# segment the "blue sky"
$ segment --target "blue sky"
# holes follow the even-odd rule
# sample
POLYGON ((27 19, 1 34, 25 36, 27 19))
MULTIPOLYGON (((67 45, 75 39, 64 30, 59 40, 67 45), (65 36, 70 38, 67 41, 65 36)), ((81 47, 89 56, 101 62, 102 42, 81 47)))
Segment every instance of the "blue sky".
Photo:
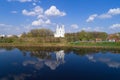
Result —
POLYGON ((55 31, 56 25, 64 25, 65 27, 66 32, 75 32, 83 30, 90 31, 103 31, 109 33, 111 33, 120 32, 120 1, 118 0, 76 0, 0 0, 0 34, 21 34, 21 33, 30 31, 31 29, 40 28, 48 28, 54 31, 55 31))

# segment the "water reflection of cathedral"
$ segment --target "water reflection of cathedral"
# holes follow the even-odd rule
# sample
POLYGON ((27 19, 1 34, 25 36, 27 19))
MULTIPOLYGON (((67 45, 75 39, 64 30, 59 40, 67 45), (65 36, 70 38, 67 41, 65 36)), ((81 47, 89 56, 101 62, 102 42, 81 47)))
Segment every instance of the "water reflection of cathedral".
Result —
POLYGON ((65 60, 64 59, 65 55, 64 50, 59 50, 61 51, 55 51, 54 53, 46 51, 31 51, 33 52, 29 55, 37 57, 37 60, 27 60, 23 62, 23 65, 26 66, 33 65, 35 68, 39 70, 40 69, 44 67, 44 66, 48 66, 51 70, 54 70, 62 64, 64 64, 65 60), (54 55, 56 56, 51 56, 54 55))
POLYGON ((59 50, 61 51, 57 51, 55 52, 56 58, 56 60, 46 60, 45 63, 48 67, 50 67, 51 70, 55 70, 59 65, 64 63, 65 61, 64 62, 64 57, 65 55, 64 50, 59 50))
POLYGON ((64 62, 64 57, 65 55, 64 50, 59 50, 61 51, 57 51, 56 54, 56 58, 59 63, 60 60, 63 64, 64 62))

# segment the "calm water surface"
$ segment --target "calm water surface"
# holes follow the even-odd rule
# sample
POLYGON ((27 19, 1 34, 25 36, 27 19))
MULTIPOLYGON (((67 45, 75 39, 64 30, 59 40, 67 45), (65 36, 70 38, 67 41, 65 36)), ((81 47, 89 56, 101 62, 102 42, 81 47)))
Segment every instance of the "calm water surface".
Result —
POLYGON ((0 80, 120 80, 120 53, 116 51, 117 52, 106 50, 108 51, 87 51, 87 49, 86 48, 83 52, 82 49, 80 51, 72 50, 67 50, 61 49, 57 50, 53 50, 43 49, 45 50, 37 49, 38 50, 31 49, 29 50, 14 48, 9 49, 5 48, 0 48, 0 80))

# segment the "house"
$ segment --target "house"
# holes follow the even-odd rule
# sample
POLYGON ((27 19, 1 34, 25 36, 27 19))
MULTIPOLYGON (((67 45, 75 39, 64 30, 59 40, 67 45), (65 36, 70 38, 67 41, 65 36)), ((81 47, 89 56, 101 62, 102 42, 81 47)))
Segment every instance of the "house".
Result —
POLYGON ((95 41, 97 42, 101 42, 103 40, 100 38, 96 38, 95 41))
POLYGON ((116 40, 114 39, 108 39, 109 42, 116 42, 116 40))
POLYGON ((117 34, 112 34, 108 35, 107 41, 108 40, 110 42, 119 42, 120 40, 120 36, 117 34))

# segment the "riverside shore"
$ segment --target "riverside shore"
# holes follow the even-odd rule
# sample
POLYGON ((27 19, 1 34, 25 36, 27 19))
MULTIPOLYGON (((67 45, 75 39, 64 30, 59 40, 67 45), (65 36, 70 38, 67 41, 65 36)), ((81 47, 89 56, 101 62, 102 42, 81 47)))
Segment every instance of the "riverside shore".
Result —
POLYGON ((120 46, 118 45, 96 45, 98 44, 91 45, 87 45, 83 44, 85 45, 81 44, 69 44, 55 43, 37 43, 39 44, 35 43, 37 44, 29 43, 20 43, 22 44, 18 43, 0 43, 0 47, 47 47, 45 48, 49 47, 53 47, 54 49, 54 47, 63 48, 91 48, 95 49, 93 48, 97 49, 95 48, 102 49, 120 49, 120 46))

